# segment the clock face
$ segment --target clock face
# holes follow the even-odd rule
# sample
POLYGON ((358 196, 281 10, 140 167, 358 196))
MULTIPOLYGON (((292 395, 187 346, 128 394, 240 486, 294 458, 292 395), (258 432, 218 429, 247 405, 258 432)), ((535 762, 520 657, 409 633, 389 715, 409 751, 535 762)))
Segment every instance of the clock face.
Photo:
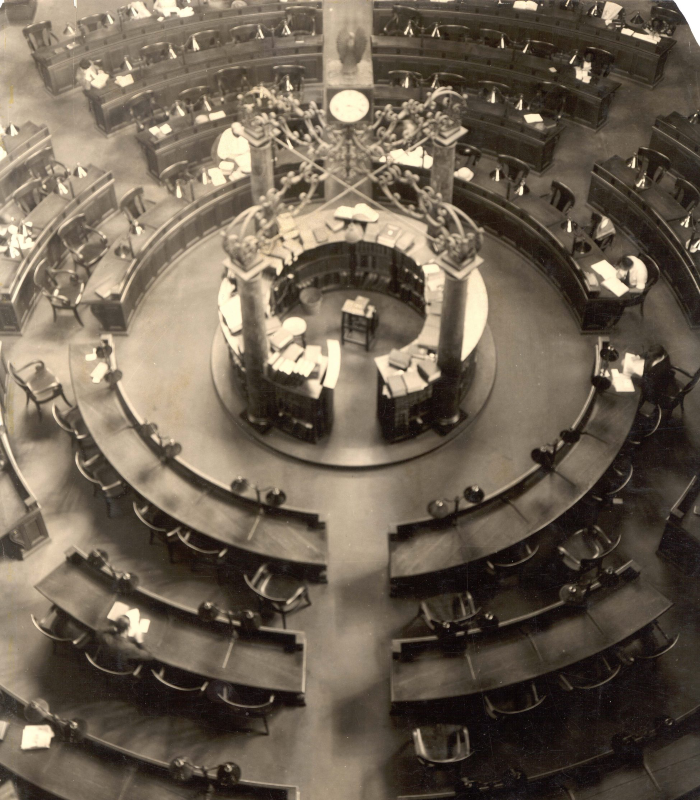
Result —
POLYGON ((333 117, 339 121, 345 123, 350 124, 358 122, 366 116, 370 108, 369 100, 364 94, 356 90, 351 89, 347 89, 339 92, 332 97, 329 103, 329 110, 333 117))

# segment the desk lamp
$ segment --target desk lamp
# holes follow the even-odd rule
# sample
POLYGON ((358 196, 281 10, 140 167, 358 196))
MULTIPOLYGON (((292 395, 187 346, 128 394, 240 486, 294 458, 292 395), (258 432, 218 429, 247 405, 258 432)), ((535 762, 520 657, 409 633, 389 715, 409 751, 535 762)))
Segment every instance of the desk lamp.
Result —
POLYGON ((679 225, 685 228, 695 230, 695 223, 691 209, 685 217, 679 221, 679 225))
POLYGON ((514 189, 513 195, 519 197, 524 196, 530 192, 530 188, 526 185, 526 177, 524 174, 519 180, 514 189))
POLYGON ((75 28, 68 22, 65 27, 63 31, 63 35, 69 37, 74 37, 76 34, 75 28))
POLYGON ((173 106, 170 113, 172 117, 173 116, 185 117, 188 113, 180 101, 178 100, 173 106))
POLYGON ((495 182, 500 182, 508 180, 507 174, 500 163, 498 163, 496 168, 490 173, 490 179, 495 182))
POLYGON ((693 230, 693 234, 692 235, 685 244, 685 248, 688 252, 693 253, 697 253, 700 249, 700 236, 697 232, 697 230, 693 230))
POLYGON ((285 18, 282 23, 281 31, 276 35, 280 37, 284 37, 291 36, 292 32, 289 26, 288 20, 285 18))
POLYGON ((192 37, 191 51, 193 52, 197 52, 201 50, 196 37, 192 37))
POLYGON ((414 20, 410 17, 407 21, 405 28, 401 31, 401 35, 409 37, 414 37, 417 35, 417 31, 414 20))
POLYGON ((232 788, 238 784, 241 778, 241 767, 234 762, 226 762, 216 767, 208 767, 201 765, 195 765, 188 757, 178 756, 171 761, 169 767, 169 773, 172 779, 178 783, 186 783, 195 778, 199 778, 205 781, 207 788, 207 796, 215 790, 224 790, 232 788), (215 775, 211 774, 215 769, 215 775))
POLYGON ((246 478, 242 476, 237 476, 230 485, 231 491, 235 494, 241 494, 248 488, 252 489, 256 494, 256 502, 260 504, 262 501, 262 492, 266 490, 265 502, 269 505, 276 507, 283 505, 286 501, 286 493, 282 490, 276 487, 261 488, 251 482, 246 478))
POLYGON ((178 58, 178 55, 174 49, 171 43, 168 43, 168 49, 167 58, 170 60, 174 60, 178 58))
POLYGON ((691 124, 696 125, 700 124, 700 109, 699 109, 694 112, 688 117, 688 120, 691 124))
POLYGON ((114 24, 115 21, 110 12, 106 12, 105 16, 104 17, 104 27, 109 27, 114 24))
POLYGON ((220 615, 224 616, 233 630, 235 627, 233 622, 239 622, 243 630, 247 633, 251 633, 260 629, 262 625, 262 618, 260 614, 251 610, 247 609, 240 611, 234 611, 230 609, 225 610, 221 609, 211 601, 203 601, 198 608, 198 614, 199 618, 206 622, 213 622, 217 620, 220 615))
POLYGON ((79 743, 83 741, 87 733, 87 722, 83 719, 66 720, 51 713, 48 702, 42 698, 37 698, 25 705, 23 711, 26 721, 33 725, 49 724, 54 731, 63 741, 71 743, 79 743))
POLYGON ((257 23, 256 34, 255 32, 254 40, 260 40, 265 39, 265 34, 260 23, 257 23))
POLYGON ((515 110, 522 111, 527 110, 527 104, 524 97, 524 93, 520 93, 516 102, 514 105, 515 110))
POLYGON ((71 182, 55 175, 55 185, 56 191, 59 196, 65 196, 70 195, 73 199, 74 195, 74 190, 71 182))
POLYGON ((125 55, 123 60, 123 64, 127 71, 131 72, 134 68, 132 64, 128 55, 129 54, 125 55))
POLYGON ((575 50, 569 59, 568 64, 570 66, 575 66, 582 62, 582 57, 580 51, 575 50))
POLYGON ((499 93, 495 87, 491 87, 488 92, 485 98, 485 101, 490 104, 499 104, 499 93))
POLYGON ((440 25, 438 22, 435 22, 430 30, 428 34, 430 38, 441 38, 440 25))
POLYGON ((207 95, 204 95, 202 99, 202 105, 204 110, 208 113, 212 112, 213 109, 207 95))
POLYGON ((80 179, 85 178, 88 174, 86 170, 82 167, 80 163, 78 162, 72 173, 73 176, 80 179))
POLYGON ((457 514, 459 507, 460 497, 456 496, 453 502, 445 498, 441 499, 436 499, 430 502, 427 507, 427 510, 431 517, 435 519, 444 519, 453 514, 457 514), (454 503, 454 508, 451 508, 451 503, 454 503))
POLYGON ((630 20, 629 23, 631 25, 644 26, 645 22, 639 11, 638 10, 630 20))
POLYGON ((464 489, 463 496, 466 501, 474 505, 481 503, 485 496, 484 490, 477 485, 473 485, 464 489))
POLYGON ((627 159, 625 163, 628 168, 633 169, 638 169, 640 165, 640 160, 636 151, 633 156, 627 159))

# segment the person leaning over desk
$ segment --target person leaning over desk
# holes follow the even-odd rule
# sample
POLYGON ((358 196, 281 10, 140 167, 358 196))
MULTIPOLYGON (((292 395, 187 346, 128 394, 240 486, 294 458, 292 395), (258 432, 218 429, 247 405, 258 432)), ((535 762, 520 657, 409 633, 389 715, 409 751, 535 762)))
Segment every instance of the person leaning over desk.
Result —
POLYGON ((630 293, 640 293, 644 291, 648 278, 648 272, 646 266, 642 260, 635 256, 625 256, 620 261, 617 268, 617 278, 629 288, 630 293))
POLYGON ((153 657, 137 636, 129 636, 130 619, 125 615, 120 617, 115 621, 111 621, 106 629, 97 633, 97 640, 101 648, 105 649, 108 658, 116 670, 123 671, 132 667, 137 663, 153 661, 153 657))
POLYGON ((224 161, 233 162, 243 174, 250 174, 251 170, 251 165, 250 144, 243 135, 243 125, 239 122, 235 122, 222 134, 217 147, 217 156, 220 162, 224 161))
POLYGON ((88 59, 82 59, 79 64, 79 67, 76 73, 76 81, 85 91, 94 86, 96 88, 102 88, 106 83, 109 78, 108 74, 102 70, 99 66, 95 64, 88 59))

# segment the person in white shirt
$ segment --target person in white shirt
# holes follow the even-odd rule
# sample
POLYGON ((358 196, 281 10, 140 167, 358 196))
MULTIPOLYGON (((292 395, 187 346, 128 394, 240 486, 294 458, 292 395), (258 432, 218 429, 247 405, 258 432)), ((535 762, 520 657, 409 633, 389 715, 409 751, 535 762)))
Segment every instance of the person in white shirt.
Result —
POLYGON ((151 13, 146 6, 143 0, 134 0, 134 2, 129 3, 128 6, 131 18, 136 19, 151 18, 151 13))
POLYGON ((217 147, 217 156, 220 161, 227 161, 234 162, 239 170, 245 174, 250 174, 251 170, 251 165, 250 144, 243 135, 243 125, 239 122, 234 122, 229 129, 222 134, 217 147))
POLYGON ((153 7, 154 12, 161 16, 167 16, 177 14, 179 9, 178 10, 177 0, 155 0, 153 7))
POLYGON ((91 87, 102 88, 110 77, 103 70, 88 59, 82 59, 79 64, 79 67, 76 74, 76 81, 85 91, 91 87))
MULTIPOLYGON (((431 156, 425 152, 422 145, 410 150, 401 147, 389 152, 395 162, 408 166, 424 167, 429 170, 432 166, 433 160, 431 156)), ((405 141, 409 147, 412 138, 416 132, 416 125, 410 120, 404 120, 403 125, 401 139, 405 141)))
POLYGON ((648 278, 648 271, 643 261, 635 256, 626 256, 621 259, 617 269, 617 275, 618 279, 628 286, 631 293, 640 293, 644 291, 648 278))

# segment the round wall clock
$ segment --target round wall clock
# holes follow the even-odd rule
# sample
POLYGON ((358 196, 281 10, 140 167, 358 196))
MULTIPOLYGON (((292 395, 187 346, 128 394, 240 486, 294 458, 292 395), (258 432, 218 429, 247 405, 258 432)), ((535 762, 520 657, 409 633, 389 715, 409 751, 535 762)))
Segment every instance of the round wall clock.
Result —
POLYGON ((362 93, 356 90, 350 89, 346 89, 339 92, 332 97, 329 103, 329 110, 333 117, 340 122, 348 124, 352 124, 358 122, 366 116, 370 108, 369 99, 362 93))

